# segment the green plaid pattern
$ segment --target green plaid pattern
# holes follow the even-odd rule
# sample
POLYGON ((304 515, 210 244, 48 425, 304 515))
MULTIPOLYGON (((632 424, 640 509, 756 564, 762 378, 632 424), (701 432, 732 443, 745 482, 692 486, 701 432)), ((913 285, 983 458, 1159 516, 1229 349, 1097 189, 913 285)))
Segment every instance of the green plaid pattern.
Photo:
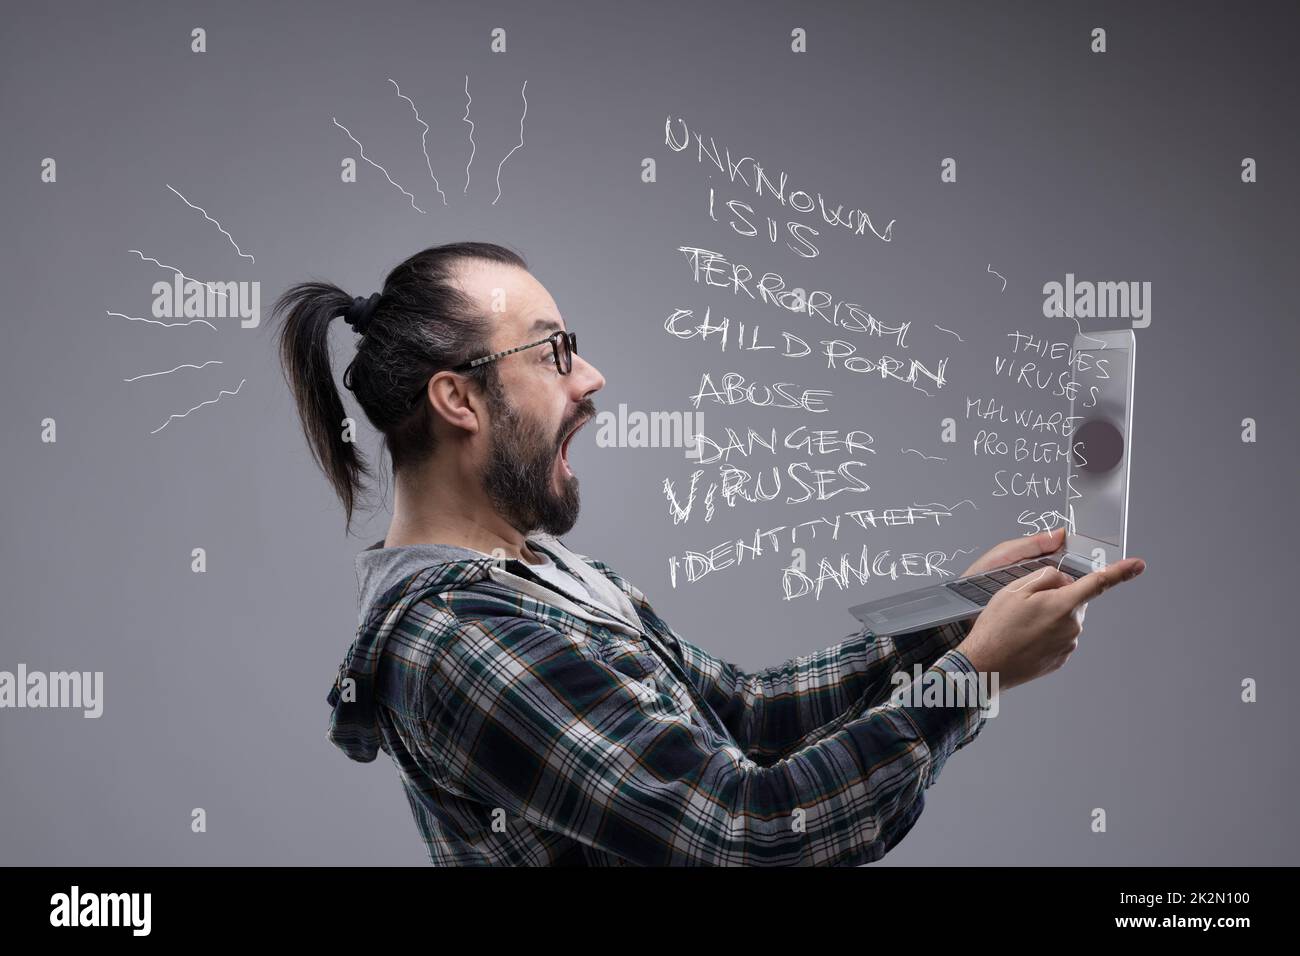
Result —
MULTIPOLYGON (((849 866, 877 861, 906 835, 924 808, 924 795, 950 755, 976 738, 986 718, 980 707, 937 707, 893 703, 891 676, 916 664, 957 676, 976 673, 957 646, 969 631, 971 620, 885 638, 864 629, 828 649, 749 674, 681 638, 655 613, 644 594, 606 564, 583 557, 633 600, 642 625, 633 631, 585 604, 596 623, 493 578, 489 559, 438 564, 408 576, 380 597, 363 621, 331 690, 329 739, 355 761, 373 761, 381 748, 393 758, 431 861, 437 865, 648 865, 849 866)), ((501 563, 508 573, 546 585, 520 560, 501 563)))

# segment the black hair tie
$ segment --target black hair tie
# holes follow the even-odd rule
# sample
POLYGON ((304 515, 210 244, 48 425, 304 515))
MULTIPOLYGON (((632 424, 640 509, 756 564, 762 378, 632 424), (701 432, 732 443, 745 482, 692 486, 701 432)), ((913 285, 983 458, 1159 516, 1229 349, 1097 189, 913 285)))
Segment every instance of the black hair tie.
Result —
POLYGON ((376 292, 367 298, 358 296, 354 298, 351 305, 344 314, 344 321, 352 327, 357 334, 365 334, 377 303, 382 296, 381 292, 376 292))

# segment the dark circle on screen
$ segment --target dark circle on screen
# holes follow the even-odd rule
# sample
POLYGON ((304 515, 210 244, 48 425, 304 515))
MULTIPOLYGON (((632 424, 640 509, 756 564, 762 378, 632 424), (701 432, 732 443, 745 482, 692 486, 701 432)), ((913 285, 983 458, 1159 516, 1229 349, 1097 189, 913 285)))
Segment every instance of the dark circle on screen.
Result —
POLYGON ((1120 431, 1110 422, 1098 419, 1089 421, 1076 430, 1072 442, 1073 463, 1079 470, 1095 474, 1108 472, 1117 466, 1123 458, 1124 450, 1124 438, 1120 431))

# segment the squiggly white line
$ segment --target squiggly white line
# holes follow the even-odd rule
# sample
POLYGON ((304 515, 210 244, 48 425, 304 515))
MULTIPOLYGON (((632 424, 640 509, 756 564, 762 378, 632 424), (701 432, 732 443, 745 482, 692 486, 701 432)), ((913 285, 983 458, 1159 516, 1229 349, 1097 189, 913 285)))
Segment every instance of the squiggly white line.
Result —
POLYGON ((168 184, 166 184, 169 189, 184 201, 188 205, 202 213, 207 220, 215 224, 218 228, 229 240, 236 250, 239 256, 248 258, 255 263, 255 259, 252 255, 243 253, 228 231, 223 228, 220 223, 209 215, 206 210, 192 203, 176 189, 168 184))
POLYGON ((417 121, 425 128, 422 134, 422 148, 431 177, 435 183, 435 187, 442 197, 445 207, 447 204, 446 196, 441 189, 437 179, 433 172, 430 158, 427 149, 426 143, 429 126, 420 116, 412 99, 402 94, 397 83, 390 77, 389 82, 393 83, 399 96, 407 101, 411 105, 417 121))
POLYGON ((471 100, 468 89, 468 75, 465 76, 465 90, 467 98, 467 103, 465 116, 461 118, 470 125, 469 138, 471 146, 471 155, 466 167, 466 183, 464 192, 467 194, 470 176, 470 166, 474 157, 475 147, 473 137, 474 123, 468 119, 471 100))
POLYGON ((201 323, 207 325, 215 331, 217 331, 216 327, 206 320, 202 319, 195 319, 185 322, 175 322, 169 323, 154 319, 130 316, 106 310, 106 314, 125 318, 134 321, 140 321, 148 323, 161 325, 166 327, 183 326, 197 323, 201 323))
POLYGON ((423 215, 427 213, 416 205, 414 196, 399 184, 393 180, 386 169, 366 156, 364 152, 364 146, 351 134, 349 130, 332 117, 334 124, 344 131, 348 136, 360 149, 362 158, 383 173, 391 184, 398 188, 409 200, 412 207, 423 215))
POLYGON ((158 428, 149 433, 152 435, 157 433, 167 426, 171 420, 185 417, 193 411, 206 405, 218 402, 223 395, 236 395, 247 379, 241 379, 241 381, 234 391, 220 390, 217 399, 207 400, 179 415, 173 414, 158 428))
POLYGON ((188 281, 192 281, 206 286, 212 292, 225 298, 228 298, 228 294, 219 290, 214 289, 211 282, 205 282, 202 280, 193 279, 174 267, 166 265, 151 257, 144 256, 139 250, 132 249, 128 252, 133 252, 140 256, 142 260, 151 261, 163 268, 169 269, 175 273, 188 281))
MULTIPOLYGON (((1041 567, 1039 570, 1025 577, 1013 587, 1007 588, 1009 591, 1015 592, 1024 588, 1032 581, 1041 577, 1047 569, 1041 567)), ((1055 569, 1060 570, 1060 562, 1055 569)), ((1063 554, 1061 560, 1063 562, 1064 556, 1063 554)))
POLYGON ((988 265, 987 271, 1001 278, 1003 283, 1002 290, 1004 293, 1007 283, 1007 282, 1004 276, 994 270, 991 269, 991 262, 988 265))
POLYGON ((903 453, 912 452, 920 455, 923 459, 930 460, 934 460, 947 461, 948 459, 940 457, 927 456, 915 449, 910 448, 900 450, 903 453))
POLYGON ((948 332, 958 337, 959 341, 964 341, 960 335, 954 331, 935 324, 935 328, 939 329, 942 331, 948 332))
MULTIPOLYGON (((1025 577, 1015 587, 1010 590, 1017 591, 1024 588, 1028 583, 1036 578, 1041 577, 1041 574, 1048 569, 1042 567, 1038 571, 1025 577)), ((1062 548, 1061 556, 1054 568, 1059 571, 1068 552, 1062 548)))
MULTIPOLYGON (((968 503, 978 511, 978 507, 971 499, 967 498, 968 499, 963 499, 951 506, 945 505, 940 502, 935 502, 927 503, 927 507, 934 505, 938 505, 945 510, 950 512, 961 504, 968 503)), ((921 507, 914 503, 912 507, 921 507)))
POLYGON ((500 173, 503 166, 516 149, 520 148, 524 145, 523 134, 524 117, 526 117, 527 109, 526 91, 527 81, 525 81, 521 92, 524 102, 524 108, 520 123, 520 143, 511 150, 502 160, 498 167, 497 175, 498 195, 493 201, 494 206, 501 196, 500 173))
POLYGON ((1070 318, 1076 323, 1076 327, 1080 335, 1085 338, 1091 339, 1094 341, 1101 342, 1103 349, 1107 347, 1107 343, 1103 340, 1086 334, 1082 332, 1082 329, 1077 317, 1069 316, 1064 317, 1070 318))
POLYGON ((145 377, 151 377, 169 374, 182 368, 187 368, 200 369, 212 364, 223 364, 223 362, 218 360, 211 360, 200 365, 184 364, 162 372, 146 373, 140 375, 125 379, 124 382, 132 382, 145 377))

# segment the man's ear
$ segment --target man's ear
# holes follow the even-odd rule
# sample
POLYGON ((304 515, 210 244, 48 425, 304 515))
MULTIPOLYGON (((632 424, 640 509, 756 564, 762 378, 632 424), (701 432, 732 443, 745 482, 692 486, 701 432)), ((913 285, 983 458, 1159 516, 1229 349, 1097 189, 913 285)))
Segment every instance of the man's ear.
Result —
POLYGON ((469 378, 447 371, 442 371, 432 376, 426 386, 425 400, 432 403, 434 414, 452 427, 462 429, 471 434, 477 434, 486 421, 486 407, 481 392, 469 378))

